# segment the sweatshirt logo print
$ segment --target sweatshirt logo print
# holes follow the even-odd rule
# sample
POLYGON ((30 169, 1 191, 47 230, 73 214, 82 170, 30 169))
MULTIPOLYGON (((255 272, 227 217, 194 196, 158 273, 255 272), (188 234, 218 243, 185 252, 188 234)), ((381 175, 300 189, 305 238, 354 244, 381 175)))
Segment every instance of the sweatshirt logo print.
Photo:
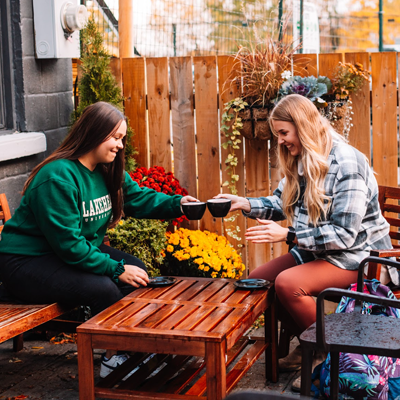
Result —
POLYGON ((82 203, 83 217, 85 220, 85 222, 89 222, 89 216, 91 221, 107 217, 109 214, 109 212, 112 208, 110 195, 109 194, 93 200, 90 200, 88 206, 84 200, 82 203))

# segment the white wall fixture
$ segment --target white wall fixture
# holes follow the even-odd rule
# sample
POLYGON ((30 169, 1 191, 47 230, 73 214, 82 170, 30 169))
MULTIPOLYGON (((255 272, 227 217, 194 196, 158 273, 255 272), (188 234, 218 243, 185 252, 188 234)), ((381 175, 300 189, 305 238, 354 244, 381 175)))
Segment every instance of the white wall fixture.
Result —
POLYGON ((33 0, 35 43, 35 48, 36 58, 44 59, 53 58, 80 58, 80 53, 79 32, 85 25, 88 17, 88 13, 86 7, 78 4, 78 0, 33 0))

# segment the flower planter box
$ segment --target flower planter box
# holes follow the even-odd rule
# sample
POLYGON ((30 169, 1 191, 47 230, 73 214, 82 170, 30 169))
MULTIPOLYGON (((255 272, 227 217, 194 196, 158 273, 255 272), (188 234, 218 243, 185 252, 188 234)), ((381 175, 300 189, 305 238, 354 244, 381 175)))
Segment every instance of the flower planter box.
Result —
POLYGON ((252 107, 254 108, 249 108, 239 113, 240 118, 242 119, 243 127, 240 131, 242 135, 246 138, 250 140, 255 139, 267 140, 271 139, 272 133, 268 121, 271 110, 271 108, 260 108, 252 107))

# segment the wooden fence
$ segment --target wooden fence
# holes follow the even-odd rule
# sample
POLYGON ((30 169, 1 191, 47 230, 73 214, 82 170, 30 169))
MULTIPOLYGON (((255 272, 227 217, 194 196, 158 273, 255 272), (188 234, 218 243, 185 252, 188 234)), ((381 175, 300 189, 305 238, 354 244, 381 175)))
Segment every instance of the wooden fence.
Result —
MULTIPOLYGON (((224 139, 219 130, 220 121, 225 103, 239 95, 234 87, 227 91, 221 90, 233 62, 230 56, 208 57, 137 58, 114 60, 112 66, 115 74, 122 85, 125 98, 125 111, 135 132, 134 145, 139 152, 137 158, 141 166, 159 165, 171 170, 190 194, 204 201, 227 189, 220 184, 228 179, 224 164, 227 152, 219 146, 224 139)), ((381 53, 345 53, 296 55, 293 60, 293 70, 303 74, 331 76, 339 61, 360 62, 371 71, 371 86, 367 83, 361 91, 352 98, 353 118, 349 139, 351 144, 366 154, 371 161, 379 183, 394 186, 398 184, 398 129, 397 124, 398 112, 397 83, 399 75, 397 67, 399 55, 393 52, 381 53)), ((238 183, 239 195, 253 197, 269 195, 276 187, 280 179, 277 168, 273 141, 244 140, 244 145, 238 153, 239 163, 237 169, 240 179, 238 183)), ((241 241, 229 239, 235 246, 242 245, 242 257, 250 271, 259 265, 287 251, 287 244, 261 245, 251 245, 244 240, 244 231, 255 222, 246 219, 240 214, 232 224, 241 229, 241 241)), ((192 229, 210 230, 221 234, 227 226, 227 222, 213 218, 207 210, 201 222, 192 221, 186 225, 192 229)))

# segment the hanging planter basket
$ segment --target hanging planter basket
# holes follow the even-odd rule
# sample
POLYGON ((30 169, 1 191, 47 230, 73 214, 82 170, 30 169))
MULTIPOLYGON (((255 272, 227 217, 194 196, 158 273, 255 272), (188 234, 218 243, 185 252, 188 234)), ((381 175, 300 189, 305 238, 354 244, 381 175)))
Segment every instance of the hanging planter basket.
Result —
POLYGON ((239 113, 240 118, 242 119, 243 127, 240 131, 243 136, 247 139, 251 140, 256 139, 267 140, 271 139, 272 133, 268 122, 270 113, 272 109, 272 105, 271 107, 251 107, 239 113))
POLYGON ((329 120, 332 126, 337 132, 341 134, 347 139, 350 131, 352 118, 351 117, 351 101, 348 99, 343 99, 339 100, 327 100, 328 106, 324 108, 320 109, 321 114, 329 120))

